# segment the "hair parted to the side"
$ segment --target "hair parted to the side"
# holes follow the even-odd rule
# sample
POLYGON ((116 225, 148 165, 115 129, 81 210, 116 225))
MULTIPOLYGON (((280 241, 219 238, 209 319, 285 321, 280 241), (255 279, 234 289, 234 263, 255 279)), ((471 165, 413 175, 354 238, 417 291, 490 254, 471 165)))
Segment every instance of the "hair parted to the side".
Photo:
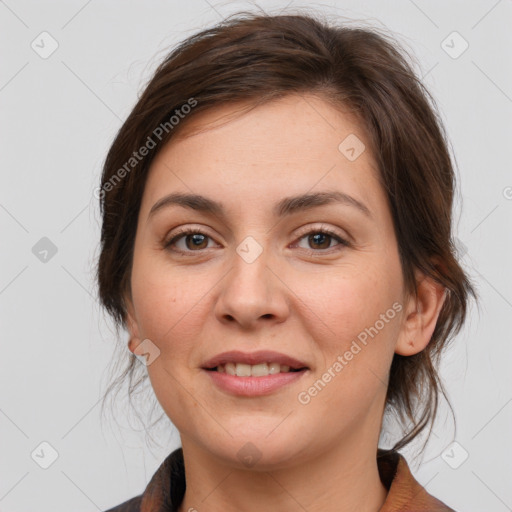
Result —
MULTIPOLYGON (((353 113, 360 122, 368 147, 378 165, 381 183, 387 195, 397 239, 405 286, 409 293, 416 294, 415 268, 446 287, 446 298, 430 342, 422 352, 406 357, 395 354, 391 367, 386 402, 387 411, 394 411, 404 426, 404 435, 392 448, 398 450, 420 434, 435 418, 440 393, 445 394, 436 369, 441 351, 460 330, 466 318, 470 294, 477 299, 474 288, 457 260, 452 230, 452 207, 456 183, 445 132, 433 98, 415 74, 407 59, 408 54, 392 38, 376 29, 349 27, 321 20, 319 15, 290 14, 272 15, 241 12, 185 40, 170 53, 157 68, 132 111, 118 132, 105 160, 101 181, 100 206, 102 218, 101 245, 97 274, 101 302, 119 327, 126 327, 126 297, 130 297, 131 262, 139 210, 149 168, 158 151, 200 113, 227 104, 241 103, 252 107, 291 94, 316 94, 336 108, 353 113), (149 136, 153 145, 139 161, 130 160, 140 147, 149 147, 149 136), (171 116, 179 120, 172 127, 171 116)), ((126 368, 110 386, 104 398, 129 377, 129 396, 147 379, 145 369, 126 348, 125 342, 120 342, 121 353, 127 353, 126 368)))

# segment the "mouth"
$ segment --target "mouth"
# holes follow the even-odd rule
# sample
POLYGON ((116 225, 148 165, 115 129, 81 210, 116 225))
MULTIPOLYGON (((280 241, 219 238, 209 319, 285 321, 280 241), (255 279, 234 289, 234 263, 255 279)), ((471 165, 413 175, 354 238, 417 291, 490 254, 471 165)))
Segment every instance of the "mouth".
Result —
POLYGON ((258 352, 248 353, 237 351, 233 351, 221 353, 207 361, 202 368, 210 378, 215 387, 223 392, 240 397, 255 397, 269 395, 298 384, 297 383, 310 373, 311 368, 304 362, 287 355, 273 351, 263 350, 258 352))
POLYGON ((203 369, 212 372, 222 373, 233 376, 240 377, 265 377, 282 373, 293 373, 302 372, 309 369, 306 364, 288 355, 272 351, 261 351, 250 353, 246 353, 239 351, 232 351, 219 354, 208 361, 202 366, 203 369))
POLYGON ((221 373, 225 373, 232 376, 243 377, 264 377, 281 373, 291 373, 304 371, 308 369, 306 366, 297 368, 293 368, 288 365, 282 365, 276 362, 262 363, 254 365, 239 363, 229 362, 212 368, 204 368, 204 370, 221 373))

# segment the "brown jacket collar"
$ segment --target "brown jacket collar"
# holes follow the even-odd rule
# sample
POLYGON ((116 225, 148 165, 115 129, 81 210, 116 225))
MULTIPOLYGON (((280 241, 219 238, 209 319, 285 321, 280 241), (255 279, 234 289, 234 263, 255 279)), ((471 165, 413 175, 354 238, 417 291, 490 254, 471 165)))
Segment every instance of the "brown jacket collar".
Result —
MULTIPOLYGON (((379 512, 456 512, 429 494, 425 490, 413 477, 406 461, 398 452, 386 453, 379 449, 377 460, 380 477, 388 492, 386 500, 379 512)), ((178 448, 167 457, 152 477, 143 494, 107 511, 108 512, 177 512, 183 498, 185 490, 185 476, 182 449, 178 448)))

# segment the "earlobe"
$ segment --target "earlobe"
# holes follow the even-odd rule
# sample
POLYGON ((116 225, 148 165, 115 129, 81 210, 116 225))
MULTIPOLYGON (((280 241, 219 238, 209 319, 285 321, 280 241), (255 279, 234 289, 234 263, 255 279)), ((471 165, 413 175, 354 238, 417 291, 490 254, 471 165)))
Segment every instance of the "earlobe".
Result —
POLYGON ((443 285, 430 278, 420 274, 421 278, 417 282, 417 295, 410 298, 406 308, 405 317, 403 325, 395 347, 395 353, 405 356, 410 356, 420 352, 425 349, 430 341, 436 325, 440 312, 445 300, 447 290, 443 285))
POLYGON ((134 354, 135 354, 135 350, 140 343, 139 338, 130 337, 127 343, 128 350, 134 354))
POLYGON ((135 349, 140 343, 140 337, 138 325, 135 318, 134 310, 132 302, 129 300, 126 301, 127 309, 127 313, 126 322, 128 330, 130 336, 129 340, 127 344, 129 349, 133 354, 135 349))

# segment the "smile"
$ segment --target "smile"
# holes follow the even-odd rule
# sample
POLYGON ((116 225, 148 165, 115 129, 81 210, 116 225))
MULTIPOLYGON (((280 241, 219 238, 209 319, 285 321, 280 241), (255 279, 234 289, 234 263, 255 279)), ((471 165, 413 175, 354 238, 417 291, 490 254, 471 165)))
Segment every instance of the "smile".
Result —
POLYGON ((262 377, 270 375, 275 375, 281 373, 296 372, 302 369, 293 369, 289 366, 274 362, 270 363, 262 363, 253 365, 242 363, 236 363, 231 362, 224 364, 220 364, 215 368, 211 369, 220 373, 226 373, 233 376, 244 377, 262 377))

